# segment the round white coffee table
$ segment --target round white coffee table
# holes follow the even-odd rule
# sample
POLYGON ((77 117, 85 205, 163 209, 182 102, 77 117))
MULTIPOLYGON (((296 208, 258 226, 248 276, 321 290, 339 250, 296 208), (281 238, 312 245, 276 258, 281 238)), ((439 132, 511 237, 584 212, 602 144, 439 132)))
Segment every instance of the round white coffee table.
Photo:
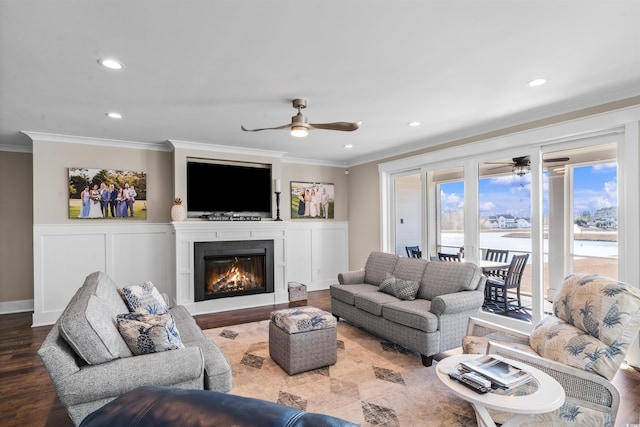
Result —
POLYGON ((549 412, 557 409, 563 405, 565 398, 565 392, 561 385, 553 378, 544 372, 520 362, 499 356, 493 356, 512 365, 531 373, 538 386, 528 395, 518 395, 518 393, 507 395, 490 392, 485 394, 480 394, 451 379, 448 375, 451 372, 457 372, 457 365, 462 362, 483 356, 475 354, 464 354, 447 357, 438 362, 436 366, 437 378, 453 392, 460 397, 471 403, 476 413, 478 426, 487 427, 496 427, 495 423, 489 414, 488 409, 514 414, 507 422, 503 423, 501 427, 518 426, 528 417, 534 414, 549 412))

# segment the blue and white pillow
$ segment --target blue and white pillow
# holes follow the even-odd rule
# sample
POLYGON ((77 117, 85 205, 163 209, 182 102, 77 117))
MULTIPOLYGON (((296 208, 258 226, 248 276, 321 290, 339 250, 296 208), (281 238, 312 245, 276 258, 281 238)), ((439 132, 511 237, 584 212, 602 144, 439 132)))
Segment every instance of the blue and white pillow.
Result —
POLYGON ((119 292, 126 304, 130 312, 149 314, 160 314, 169 312, 169 307, 164 299, 152 282, 148 281, 140 285, 134 285, 122 288, 119 289, 119 292))
POLYGON ((121 314, 117 316, 118 328, 122 337, 133 354, 138 355, 159 352, 176 349, 184 348, 172 314, 168 312, 160 314, 149 314, 135 313, 121 314))

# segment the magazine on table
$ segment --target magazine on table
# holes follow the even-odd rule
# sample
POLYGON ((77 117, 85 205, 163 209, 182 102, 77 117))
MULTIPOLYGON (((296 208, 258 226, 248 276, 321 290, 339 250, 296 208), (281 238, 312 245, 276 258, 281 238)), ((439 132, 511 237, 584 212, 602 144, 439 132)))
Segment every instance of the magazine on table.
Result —
POLYGON ((487 378, 494 384, 502 388, 509 388, 514 387, 529 381, 532 377, 530 373, 501 360, 490 355, 486 355, 479 358, 463 362, 460 364, 464 369, 475 372, 487 378))

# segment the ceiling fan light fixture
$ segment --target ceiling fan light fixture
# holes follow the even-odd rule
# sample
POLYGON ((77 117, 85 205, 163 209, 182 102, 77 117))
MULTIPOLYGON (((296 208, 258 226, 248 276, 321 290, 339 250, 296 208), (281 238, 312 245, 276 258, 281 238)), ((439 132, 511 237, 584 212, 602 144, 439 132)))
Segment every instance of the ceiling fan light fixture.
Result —
POLYGON ((530 166, 528 165, 519 165, 517 164, 512 166, 512 169, 513 173, 520 177, 530 172, 530 166))
POLYGON ((107 68, 114 70, 121 70, 124 66, 121 62, 116 59, 112 58, 100 58, 99 60, 98 58, 98 63, 104 67, 107 68))
POLYGON ((302 126, 292 126, 290 132, 292 136, 297 137, 305 137, 308 135, 308 131, 306 127, 302 126))
POLYGON ((537 87, 546 84, 547 80, 546 78, 536 78, 527 82, 527 86, 532 87, 537 87))

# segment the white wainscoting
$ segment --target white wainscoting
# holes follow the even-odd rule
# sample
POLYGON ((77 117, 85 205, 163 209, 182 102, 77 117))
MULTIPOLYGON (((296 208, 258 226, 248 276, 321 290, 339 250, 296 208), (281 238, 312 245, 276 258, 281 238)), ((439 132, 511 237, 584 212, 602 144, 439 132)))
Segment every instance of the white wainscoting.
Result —
POLYGON ((315 290, 326 289, 332 284, 337 283, 337 274, 348 271, 349 262, 348 255, 348 223, 328 221, 309 222, 299 221, 292 222, 287 232, 287 282, 299 282, 307 285, 307 290, 315 290))
POLYGON ((34 275, 33 326, 51 324, 55 322, 73 295, 83 283, 86 276, 96 271, 105 271, 120 287, 151 280, 160 291, 168 294, 172 300, 185 305, 192 314, 200 314, 288 302, 287 283, 293 281, 304 283, 311 290, 327 289, 331 283, 337 282, 337 274, 348 269, 348 222, 319 221, 279 222, 271 221, 222 223, 202 221, 187 221, 171 224, 119 223, 101 223, 97 220, 95 224, 34 225, 34 275), (193 303, 193 241, 242 240, 248 239, 274 239, 274 255, 275 269, 274 294, 243 296, 193 303))
POLYGON ((55 322, 67 304, 88 275, 96 271, 105 271, 119 287, 150 281, 161 291, 175 299, 175 287, 173 277, 174 256, 173 229, 169 224, 143 224, 139 223, 107 224, 97 224, 61 225, 34 225, 34 303, 33 326, 51 324, 55 322))

